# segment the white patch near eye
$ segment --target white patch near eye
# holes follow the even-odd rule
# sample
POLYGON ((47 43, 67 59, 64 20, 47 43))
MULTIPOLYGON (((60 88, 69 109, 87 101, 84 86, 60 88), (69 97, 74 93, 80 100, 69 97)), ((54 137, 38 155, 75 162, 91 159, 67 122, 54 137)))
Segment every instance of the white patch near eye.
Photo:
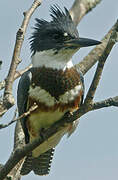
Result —
POLYGON ((69 35, 68 34, 66 31, 64 34, 65 37, 69 35))

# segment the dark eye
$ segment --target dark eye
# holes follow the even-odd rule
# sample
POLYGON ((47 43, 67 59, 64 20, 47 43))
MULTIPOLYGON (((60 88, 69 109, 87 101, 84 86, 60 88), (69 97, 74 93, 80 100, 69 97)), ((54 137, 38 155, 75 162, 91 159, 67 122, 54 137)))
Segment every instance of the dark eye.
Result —
POLYGON ((53 34, 53 38, 56 40, 58 40, 62 38, 61 34, 53 34))

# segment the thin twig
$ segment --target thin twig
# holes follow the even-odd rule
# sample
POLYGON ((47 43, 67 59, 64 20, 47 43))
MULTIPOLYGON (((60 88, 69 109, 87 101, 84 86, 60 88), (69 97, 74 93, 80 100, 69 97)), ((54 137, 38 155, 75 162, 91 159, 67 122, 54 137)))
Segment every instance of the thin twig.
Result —
MULTIPOLYGON (((84 103, 80 109, 76 111, 73 115, 73 121, 79 118, 88 112, 91 111, 98 109, 100 109, 105 107, 116 106, 117 108, 118 104, 118 96, 114 96, 116 97, 106 99, 102 101, 98 102, 93 102, 89 104, 84 103)), ((0 129, 5 128, 9 126, 13 123, 21 119, 22 118, 26 117, 32 113, 30 112, 32 112, 38 108, 38 105, 34 104, 28 111, 22 114, 22 115, 17 118, 12 118, 14 119, 7 124, 0 124, 0 129)), ((70 120, 68 119, 67 121, 69 122, 70 120)))
POLYGON ((8 122, 10 123, 4 124, 0 124, 0 129, 1 129, 5 128, 9 126, 15 122, 21 119, 22 118, 26 117, 32 113, 30 112, 32 112, 38 108, 38 105, 35 104, 32 106, 31 107, 28 111, 24 113, 20 116, 17 118, 16 117, 16 111, 14 117, 12 120, 13 121, 8 122))
MULTIPOLYGON (((79 23, 83 16, 95 7, 96 7, 97 4, 100 3, 101 0, 96 0, 88 2, 88 0, 87 1, 85 0, 75 0, 70 10, 70 15, 71 13, 72 18, 76 25, 79 23)), ((20 71, 16 71, 16 72, 14 76, 14 80, 21 76, 23 73, 27 71, 30 67, 29 66, 25 69, 20 71)), ((5 86, 5 81, 4 79, 1 83, 0 81, 0 90, 2 90, 5 86)))
MULTIPOLYGON (((32 64, 30 64, 30 65, 26 67, 26 68, 15 72, 14 79, 15 80, 21 76, 22 76, 22 74, 29 70, 32 66, 32 64)), ((5 80, 4 80, 0 82, 0 90, 4 89, 5 87, 5 80)))
MULTIPOLYGON (((16 150, 17 152, 17 149, 23 147, 21 146, 25 145, 24 136, 24 134, 19 120, 22 118, 23 118, 29 115, 32 111, 36 110, 38 106, 35 103, 29 110, 17 118, 16 119, 16 114, 15 112, 14 117, 12 121, 5 125, 0 125, 0 129, 3 128, 7 127, 13 123, 17 121, 16 127, 15 130, 14 147, 14 151, 16 150)), ((1 179, 6 178, 5 177, 8 175, 9 178, 18 179, 20 179, 20 170, 22 166, 22 164, 24 161, 25 160, 21 158, 15 165, 16 166, 12 166, 8 161, 8 171, 6 168, 5 172, 8 172, 4 177, 3 175, 3 178, 2 177, 3 174, 4 174, 4 170, 3 170, 3 173, 1 176, 1 172, 0 172, 0 180, 1 179), (11 167, 10 172, 9 169, 11 165, 12 169, 11 167)), ((4 166, 2 166, 3 169, 5 168, 4 167, 4 166)), ((0 171, 1 171, 2 171, 2 169, 0 169, 0 171)))
POLYGON ((93 80, 89 89, 84 103, 88 104, 92 103, 94 96, 100 80, 101 78, 102 73, 104 66, 105 63, 107 58, 109 55, 111 51, 111 50, 116 42, 117 38, 118 28, 118 20, 117 22, 116 25, 117 23, 116 30, 115 28, 111 35, 107 45, 105 49, 103 54, 102 55, 98 60, 99 61, 97 67, 96 72, 94 76, 93 80))
POLYGON ((12 155, 11 155, 9 159, 4 166, 0 171, 0 180, 3 180, 6 176, 12 169, 12 168, 16 166, 16 164, 30 152, 45 141, 56 133, 60 130, 60 127, 63 127, 67 120, 66 118, 64 119, 63 119, 59 121, 53 125, 49 128, 44 131, 45 137, 44 135, 45 139, 44 139, 40 137, 35 140, 31 143, 25 145, 24 147, 16 149, 12 155))
MULTIPOLYGON (((83 74, 86 74, 91 68, 99 59, 103 53, 108 43, 110 37, 114 30, 116 30, 118 27, 118 21, 117 21, 105 36, 102 40, 102 44, 96 46, 83 60, 79 63, 75 65, 75 67, 80 69, 83 74)), ((113 48, 109 49, 112 50, 112 49, 113 48)), ((115 45, 115 40, 114 43, 115 45)))
POLYGON ((9 109, 14 103, 14 99, 12 93, 12 86, 14 81, 14 77, 16 72, 17 67, 20 62, 20 58, 19 58, 21 50, 22 45, 24 40, 24 36, 30 19, 31 17, 31 16, 36 9, 41 3, 42 2, 38 0, 34 0, 34 1, 30 9, 24 13, 24 18, 21 26, 18 31, 16 36, 16 40, 14 50, 11 64, 8 75, 6 79, 6 82, 4 94, 4 103, 3 103, 5 107, 5 108, 9 109))
POLYGON ((94 110, 100 109, 106 107, 114 106, 118 107, 118 96, 112 98, 108 98, 108 99, 98 102, 94 102, 91 107, 93 111, 94 110))
MULTIPOLYGON (((41 0, 34 0, 34 1, 31 7, 28 11, 24 13, 24 18, 20 29, 18 30, 14 50, 12 61, 9 72, 7 78, 7 80, 5 80, 6 85, 4 95, 4 101, 0 101, 0 114, 2 115, 14 104, 12 92, 12 87, 14 79, 18 78, 18 75, 20 75, 25 72, 23 71, 22 71, 18 74, 16 71, 16 69, 20 61, 20 53, 24 38, 25 33, 31 16, 37 7, 41 4, 41 0)), ((24 142, 22 137, 25 137, 24 136, 23 131, 20 124, 20 121, 17 121, 16 127, 15 130, 14 147, 14 151, 16 147, 17 148, 22 146, 19 146, 24 142), (20 135, 22 134, 22 136, 20 135)), ((6 177, 11 177, 8 179, 20 180, 21 176, 20 173, 20 169, 22 165, 23 161, 23 158, 22 160, 18 162, 16 166, 13 167, 12 171, 8 171, 10 172, 9 174, 7 173, 8 176, 4 176, 4 178, 3 178, 0 176, 1 179, 4 179, 6 177)), ((25 69, 28 70, 28 69, 29 68, 25 69)), ((9 165, 10 167, 10 164, 9 165)))
POLYGON ((18 78, 32 67, 32 64, 31 64, 24 69, 17 71, 16 72, 14 77, 14 81, 15 80, 18 78))
POLYGON ((113 106, 118 106, 118 96, 116 97, 105 100, 100 103, 98 103, 98 102, 94 104, 88 109, 86 109, 86 105, 82 105, 81 108, 72 115, 70 114, 66 114, 61 120, 54 124, 49 128, 44 131, 45 136, 44 134, 45 139, 43 139, 40 137, 35 140, 31 143, 27 144, 21 148, 16 149, 7 162, 2 168, 0 171, 0 180, 1 180, 6 177, 6 175, 10 172, 12 168, 16 166, 16 164, 30 152, 38 146, 40 145, 49 138, 59 131, 62 126, 63 128, 66 123, 71 123, 82 116, 83 115, 87 112, 90 111, 97 109, 97 105, 98 106, 101 108, 103 107, 100 105, 104 105, 104 107, 113 106), (117 103, 116 105, 116 101, 117 99, 117 103))
MULTIPOLYGON (((69 114, 62 119, 62 120, 55 124, 47 130, 46 129, 45 136, 47 138, 43 139, 39 139, 41 138, 35 140, 32 144, 28 144, 26 145, 22 148, 16 149, 15 151, 7 162, 4 166, 0 172, 0 180, 1 180, 6 177, 6 176, 17 163, 27 154, 42 143, 47 139, 57 132, 60 128, 61 126, 63 127, 65 123, 74 121, 75 120, 86 113, 87 112, 91 110, 92 110, 93 106, 91 105, 88 106, 88 108, 87 110, 85 104, 83 104, 81 108, 79 109, 81 110, 76 111, 73 116, 69 114)), ((117 105, 116 100, 118 103, 118 101, 115 97, 114 104, 113 101, 109 100, 109 106, 112 104, 113 105, 117 105), (110 101, 111 103, 110 105, 110 101)), ((94 106, 95 108, 95 103, 94 106)))

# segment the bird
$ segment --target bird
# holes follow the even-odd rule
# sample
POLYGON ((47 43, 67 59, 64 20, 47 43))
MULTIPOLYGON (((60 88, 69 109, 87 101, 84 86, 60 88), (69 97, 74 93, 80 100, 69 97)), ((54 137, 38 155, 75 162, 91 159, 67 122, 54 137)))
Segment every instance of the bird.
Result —
MULTIPOLYGON (((17 104, 18 108, 19 116, 26 112, 35 104, 39 107, 28 115, 28 116, 21 119, 21 124, 24 132, 25 138, 25 144, 33 142, 36 138, 41 136, 43 131, 50 127, 55 123, 59 121, 66 113, 72 113, 80 108, 83 101, 84 93, 84 80, 83 75, 80 70, 74 67, 72 60, 73 55, 82 47, 97 45, 102 42, 96 40, 85 38, 80 38, 77 28, 72 19, 68 9, 65 6, 63 11, 58 5, 52 5, 50 8, 50 12, 51 20, 47 21, 43 19, 36 18, 36 23, 34 27, 34 30, 30 38, 31 55, 32 63, 32 68, 30 69, 21 76, 18 86, 17 97, 17 104)), ((75 130, 78 124, 78 120, 67 124, 63 127, 60 127, 59 131, 27 155, 21 169, 21 175, 25 175, 32 171, 38 175, 45 175, 49 174, 53 156, 55 148, 65 134, 71 135, 75 130)))

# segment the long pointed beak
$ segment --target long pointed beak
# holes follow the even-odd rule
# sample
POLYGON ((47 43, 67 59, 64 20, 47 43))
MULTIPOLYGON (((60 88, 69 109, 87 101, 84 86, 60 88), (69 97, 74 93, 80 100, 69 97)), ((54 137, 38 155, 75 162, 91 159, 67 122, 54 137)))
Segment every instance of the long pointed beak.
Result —
POLYGON ((71 46, 81 48, 82 47, 86 47, 91 46, 98 45, 102 42, 96 40, 85 38, 79 38, 77 39, 73 39, 66 42, 66 46, 71 46))
POLYGON ((101 44, 101 42, 96 40, 85 38, 79 38, 78 43, 81 47, 84 47, 97 45, 101 44))

